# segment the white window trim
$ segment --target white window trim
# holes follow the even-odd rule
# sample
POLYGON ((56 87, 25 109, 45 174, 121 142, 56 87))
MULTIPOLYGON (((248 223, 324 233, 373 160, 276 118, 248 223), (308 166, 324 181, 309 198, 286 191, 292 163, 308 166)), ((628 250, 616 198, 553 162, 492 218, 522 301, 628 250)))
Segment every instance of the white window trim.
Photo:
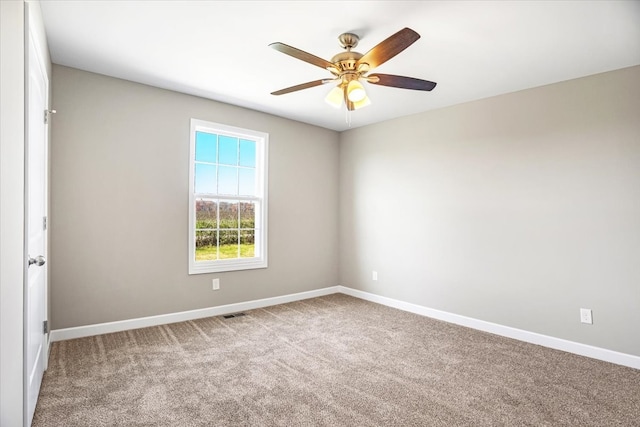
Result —
MULTIPOLYGON (((267 214, 268 194, 268 133, 239 128, 207 121, 195 119, 191 119, 190 136, 189 181, 189 243, 188 247, 189 267, 189 274, 198 274, 264 268, 268 267, 267 256, 268 219, 267 214), (195 188, 195 137, 196 131, 200 131, 248 139, 256 141, 256 173, 261 175, 261 179, 257 180, 256 194, 261 198, 260 208, 256 210, 256 222, 255 249, 259 256, 251 258, 227 259, 223 260, 203 261, 195 261, 195 232, 196 220, 195 203, 196 199, 195 188), (262 226, 258 229, 258 224, 262 226)), ((232 196, 233 200, 242 200, 243 196, 232 196)))

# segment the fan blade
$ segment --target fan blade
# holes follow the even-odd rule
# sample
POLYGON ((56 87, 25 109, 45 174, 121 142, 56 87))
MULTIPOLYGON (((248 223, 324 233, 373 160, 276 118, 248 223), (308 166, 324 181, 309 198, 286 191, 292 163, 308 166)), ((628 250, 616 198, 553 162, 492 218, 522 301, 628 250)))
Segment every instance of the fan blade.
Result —
POLYGON ((336 79, 320 79, 322 80, 317 80, 301 84, 283 89, 270 93, 273 95, 280 95, 289 93, 309 88, 322 85, 328 83, 336 81, 336 79))
POLYGON ((365 63, 369 64, 369 69, 372 69, 382 64, 395 56, 404 50, 420 38, 420 35, 416 32, 409 28, 404 28, 383 41, 374 47, 358 60, 356 64, 356 68, 360 64, 365 63))
POLYGON ((424 91, 430 91, 435 87, 437 83, 420 79, 409 77, 384 74, 372 74, 366 77, 370 83, 385 86, 424 91))
POLYGON ((281 52, 321 68, 326 69, 330 67, 334 69, 334 65, 328 61, 301 50, 279 42, 269 44, 269 46, 281 52))

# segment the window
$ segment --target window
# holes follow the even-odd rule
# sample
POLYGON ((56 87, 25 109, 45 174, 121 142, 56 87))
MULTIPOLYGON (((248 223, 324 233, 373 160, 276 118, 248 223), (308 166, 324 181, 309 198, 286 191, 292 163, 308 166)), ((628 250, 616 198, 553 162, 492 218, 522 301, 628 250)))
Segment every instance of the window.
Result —
POLYGON ((267 168, 268 134, 199 120, 191 119, 190 157, 189 238, 189 274, 193 274, 262 268, 267 268, 267 168))

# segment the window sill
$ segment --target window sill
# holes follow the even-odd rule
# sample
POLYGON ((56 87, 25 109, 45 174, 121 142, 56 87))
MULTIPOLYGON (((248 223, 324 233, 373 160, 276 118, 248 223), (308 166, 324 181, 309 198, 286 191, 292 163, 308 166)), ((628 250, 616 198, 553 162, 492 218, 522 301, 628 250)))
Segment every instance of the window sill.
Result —
POLYGON ((224 272, 237 271, 267 268, 267 261, 263 259, 239 260, 235 260, 222 261, 200 262, 191 262, 189 266, 189 275, 200 274, 224 272))

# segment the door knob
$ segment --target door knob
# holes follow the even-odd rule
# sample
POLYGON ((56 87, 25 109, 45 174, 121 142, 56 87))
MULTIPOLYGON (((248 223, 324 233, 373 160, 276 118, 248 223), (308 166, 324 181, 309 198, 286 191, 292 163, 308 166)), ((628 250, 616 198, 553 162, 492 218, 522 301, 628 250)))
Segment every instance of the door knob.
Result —
POLYGON ((46 261, 45 258, 41 255, 34 258, 29 257, 28 261, 28 265, 30 266, 34 264, 38 265, 36 266, 41 266, 45 264, 46 261))

